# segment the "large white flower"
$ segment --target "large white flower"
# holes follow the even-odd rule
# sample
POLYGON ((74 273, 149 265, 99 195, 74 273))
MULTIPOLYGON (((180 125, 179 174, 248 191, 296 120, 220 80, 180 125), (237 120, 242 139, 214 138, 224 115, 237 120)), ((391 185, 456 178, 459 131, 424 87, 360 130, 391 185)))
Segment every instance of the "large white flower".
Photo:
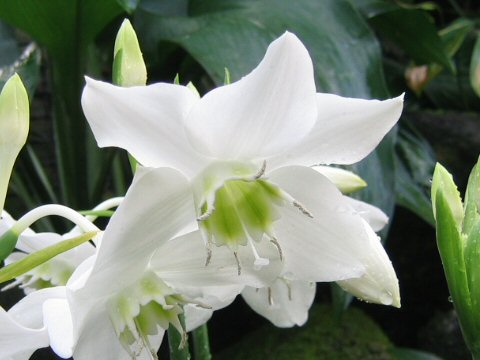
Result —
POLYGON ((73 356, 76 360, 105 359, 154 359, 166 328, 172 325, 182 334, 207 320, 212 310, 225 306, 247 285, 262 286, 272 281, 280 271, 281 265, 274 245, 267 243, 258 249, 262 255, 277 259, 262 271, 254 270, 254 255, 245 249, 241 250, 244 272, 239 277, 235 262, 230 261, 227 247, 206 268, 204 250, 199 231, 191 231, 195 216, 190 184, 185 177, 175 170, 162 168, 158 169, 139 168, 124 200, 111 219, 104 232, 95 256, 90 257, 76 269, 66 286, 66 297, 47 300, 44 305, 44 321, 49 334, 50 345, 59 356, 66 358, 73 356), (179 317, 185 307, 187 326, 183 329, 179 317))
MULTIPOLYGON (((270 45, 262 62, 249 74, 237 82, 214 89, 202 97, 184 86, 162 83, 141 87, 122 88, 88 78, 82 99, 83 109, 99 145, 121 147, 127 150, 144 166, 175 168, 187 176, 194 185, 196 214, 207 245, 228 245, 237 259, 240 272, 242 266, 241 249, 247 247, 255 254, 258 267, 270 261, 256 253, 260 243, 269 241, 276 246, 283 261, 282 276, 303 281, 332 281, 363 277, 375 278, 387 273, 390 281, 375 289, 377 298, 368 300, 398 305, 398 284, 392 267, 386 255, 379 258, 374 267, 367 264, 373 245, 362 218, 351 204, 330 181, 310 166, 321 164, 353 164, 369 154, 399 118, 403 104, 402 96, 385 101, 344 98, 336 95, 316 93, 311 60, 307 51, 295 35, 286 33, 270 45)), ((216 257, 217 247, 207 258, 216 257)))

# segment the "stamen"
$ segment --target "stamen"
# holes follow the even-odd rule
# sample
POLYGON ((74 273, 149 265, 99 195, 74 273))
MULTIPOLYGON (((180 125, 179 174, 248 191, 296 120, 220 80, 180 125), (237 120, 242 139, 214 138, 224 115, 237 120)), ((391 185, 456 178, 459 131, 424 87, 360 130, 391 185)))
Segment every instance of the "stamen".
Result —
POLYGON ((284 191, 282 191, 281 194, 284 199, 289 202, 295 207, 300 210, 303 214, 311 218, 314 218, 313 214, 302 204, 295 199, 289 194, 284 191))
POLYGON ((237 271, 239 277, 241 274, 241 265, 239 260, 238 255, 236 251, 233 252, 237 265, 237 271))
POLYGON ((279 253, 280 261, 283 261, 283 252, 277 239, 273 236, 270 237, 270 242, 274 245, 275 245, 279 253))
POLYGON ((141 330, 140 324, 138 322, 137 318, 134 319, 136 330, 137 328, 137 333, 142 341, 143 345, 148 351, 151 356, 151 360, 159 360, 156 351, 152 346, 148 338, 148 335, 143 333, 141 330))
POLYGON ((268 296, 268 302, 271 307, 273 304, 273 299, 272 290, 269 286, 267 290, 268 296))
POLYGON ((213 213, 215 210, 216 209, 212 206, 208 208, 206 212, 203 213, 203 214, 198 217, 197 216, 197 221, 204 221, 208 219, 213 213))
POLYGON ((307 209, 300 203, 298 201, 294 200, 293 203, 293 205, 297 208, 305 215, 311 218, 315 218, 314 217, 311 212, 307 209))
POLYGON ((22 282, 23 277, 21 277, 1 288, 0 289, 1 292, 9 290, 23 283, 22 282))
POLYGON ((257 270, 264 266, 267 266, 269 263, 269 259, 261 257, 259 255, 250 237, 248 238, 248 242, 250 246, 252 251, 255 258, 254 264, 255 266, 256 271, 257 270))
POLYGON ((267 166, 266 160, 264 160, 261 167, 257 173, 253 176, 253 180, 257 180, 262 177, 265 173, 266 169, 266 164, 267 166))
POLYGON ((285 281, 286 287, 287 285, 288 299, 290 301, 292 301, 292 290, 289 282, 287 281, 285 281))

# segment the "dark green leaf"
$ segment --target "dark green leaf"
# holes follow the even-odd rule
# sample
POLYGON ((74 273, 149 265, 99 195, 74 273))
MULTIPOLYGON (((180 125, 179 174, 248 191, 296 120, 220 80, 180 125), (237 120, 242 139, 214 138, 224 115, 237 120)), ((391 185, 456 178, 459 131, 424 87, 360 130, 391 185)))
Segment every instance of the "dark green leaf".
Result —
POLYGON ((396 360, 441 360, 443 359, 433 354, 422 351, 406 348, 400 348, 396 347, 391 350, 392 355, 393 355, 396 360))
POLYGON ((382 14, 371 19, 372 24, 381 34, 386 36, 394 42, 410 56, 418 65, 425 64, 436 63, 447 68, 452 72, 456 71, 454 65, 444 48, 443 43, 431 18, 424 11, 400 9, 382 14))
POLYGON ((433 226, 435 225, 430 198, 431 177, 435 166, 435 158, 434 153, 427 141, 417 132, 411 128, 408 130, 403 127, 400 131, 397 146, 396 169, 395 167, 396 182, 395 186, 397 203, 409 209, 433 226))
POLYGON ((177 43, 188 51, 205 69, 218 85, 223 84, 225 67, 229 68, 233 82, 253 69, 261 59, 269 43, 287 30, 295 33, 305 44, 309 50, 314 61, 318 90, 359 97, 385 97, 386 94, 379 49, 375 38, 360 16, 347 1, 329 0, 321 3, 311 0, 302 0, 294 3, 284 0, 279 1, 265 0, 236 2, 234 9, 223 10, 225 6, 220 5, 220 10, 214 11, 210 3, 209 13, 193 17, 166 18, 152 12, 142 4, 137 13, 136 30, 143 44, 152 46, 151 51, 156 51, 156 47, 160 40, 166 40, 177 43))
POLYGON ((470 83, 472 87, 476 94, 480 97, 480 33, 477 37, 474 48, 472 54, 470 68, 470 83))
POLYGON ((138 5, 140 0, 117 0, 119 5, 128 13, 130 14, 134 12, 138 5))
POLYGON ((20 55, 20 51, 15 38, 14 30, 9 26, 2 22, 0 22, 0 68, 7 65, 11 65, 20 55))

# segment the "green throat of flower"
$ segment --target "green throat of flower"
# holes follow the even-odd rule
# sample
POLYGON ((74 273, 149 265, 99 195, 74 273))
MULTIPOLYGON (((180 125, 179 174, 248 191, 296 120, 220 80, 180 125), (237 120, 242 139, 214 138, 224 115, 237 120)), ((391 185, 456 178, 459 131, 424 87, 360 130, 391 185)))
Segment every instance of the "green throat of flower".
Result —
POLYGON ((260 169, 251 163, 233 162, 216 162, 207 167, 194 182, 195 192, 198 209, 198 219, 207 247, 207 254, 206 265, 209 264, 212 254, 211 245, 222 246, 228 246, 234 254, 238 267, 238 274, 241 275, 241 264, 238 256, 239 246, 249 246, 255 258, 254 264, 258 269, 269 264, 269 259, 259 256, 255 244, 265 239, 270 242, 277 248, 280 260, 283 260, 283 253, 279 243, 274 233, 274 223, 281 218, 281 208, 285 206, 293 206, 308 217, 313 217, 311 213, 292 197, 278 186, 264 178, 266 167, 266 160, 262 164, 260 169))
POLYGON ((191 301, 176 293, 154 273, 148 272, 140 280, 113 297, 109 300, 107 305, 113 326, 122 345, 133 359, 141 357, 144 352, 152 359, 158 359, 156 346, 152 345, 152 338, 157 336, 171 325, 182 335, 182 347, 186 342, 186 332, 181 323, 179 317, 183 312, 183 306, 188 303, 203 307, 204 305, 191 301))
POLYGON ((200 210, 202 214, 210 214, 205 219, 201 221, 201 225, 211 237, 211 241, 218 246, 226 245, 236 252, 239 245, 247 245, 250 239, 260 241, 264 234, 272 236, 272 223, 280 217, 276 207, 284 204, 280 188, 264 180, 258 179, 253 181, 243 180, 229 180, 216 192, 214 205, 214 209, 209 209, 205 202, 200 210))

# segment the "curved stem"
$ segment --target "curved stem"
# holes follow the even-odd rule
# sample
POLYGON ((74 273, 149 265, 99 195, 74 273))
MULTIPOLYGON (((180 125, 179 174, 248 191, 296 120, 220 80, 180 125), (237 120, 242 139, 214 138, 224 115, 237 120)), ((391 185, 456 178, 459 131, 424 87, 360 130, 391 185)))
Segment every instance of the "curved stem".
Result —
POLYGON ((92 231, 101 231, 94 224, 85 217, 72 209, 62 205, 50 204, 48 205, 44 205, 36 208, 24 215, 15 223, 11 229, 13 231, 18 235, 39 219, 48 216, 61 216, 73 222, 85 232, 92 231))

